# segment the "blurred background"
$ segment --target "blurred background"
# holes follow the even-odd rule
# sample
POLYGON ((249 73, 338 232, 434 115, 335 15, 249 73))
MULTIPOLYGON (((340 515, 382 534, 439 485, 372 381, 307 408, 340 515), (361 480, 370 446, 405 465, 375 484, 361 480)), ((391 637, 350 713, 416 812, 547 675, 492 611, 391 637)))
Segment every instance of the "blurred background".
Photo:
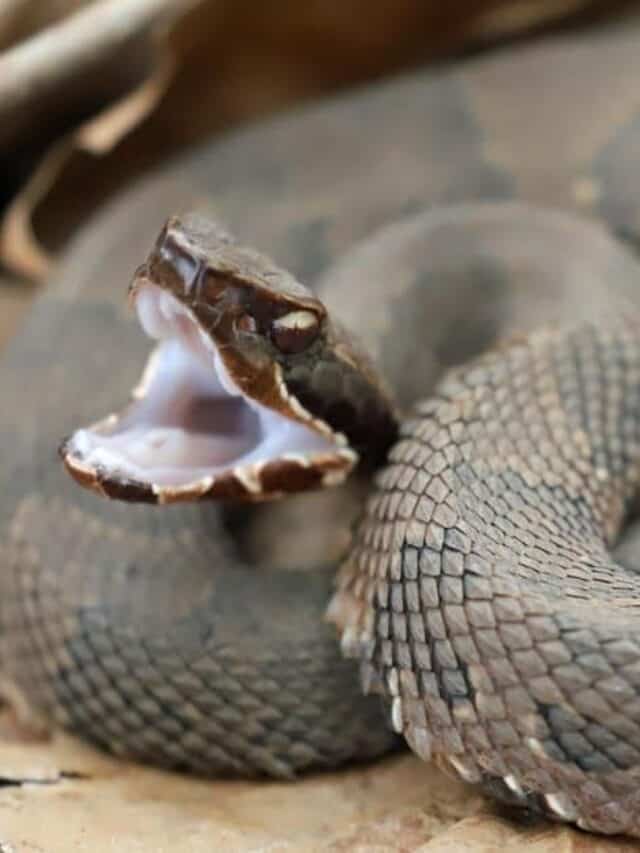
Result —
POLYGON ((307 100, 419 66, 433 65, 519 39, 533 39, 552 29, 595 25, 603 18, 628 13, 633 0, 423 0, 309 0, 305 3, 229 0, 0 0, 0 346, 6 340, 62 248, 91 211, 138 175, 190 145, 307 100))

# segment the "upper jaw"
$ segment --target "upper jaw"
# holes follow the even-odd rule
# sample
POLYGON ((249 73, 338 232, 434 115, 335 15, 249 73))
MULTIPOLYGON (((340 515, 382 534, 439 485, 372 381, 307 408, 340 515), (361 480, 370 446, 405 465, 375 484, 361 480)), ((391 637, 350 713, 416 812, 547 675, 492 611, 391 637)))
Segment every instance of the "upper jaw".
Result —
POLYGON ((327 424, 314 418, 287 391, 277 362, 270 363, 271 400, 277 402, 277 409, 245 394, 234 380, 224 354, 202 328, 190 309, 167 290, 140 278, 131 296, 144 331, 159 342, 147 363, 140 382, 132 393, 132 402, 122 411, 73 433, 61 446, 60 452, 68 472, 84 486, 106 496, 123 500, 162 503, 208 498, 228 498, 258 500, 341 482, 350 472, 359 458, 341 434, 334 433, 327 424))

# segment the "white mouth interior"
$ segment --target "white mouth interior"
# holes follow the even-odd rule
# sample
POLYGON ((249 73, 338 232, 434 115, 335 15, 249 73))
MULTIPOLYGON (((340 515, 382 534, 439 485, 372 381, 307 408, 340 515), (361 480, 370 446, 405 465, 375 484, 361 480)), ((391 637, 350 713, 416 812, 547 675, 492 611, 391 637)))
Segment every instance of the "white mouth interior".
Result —
POLYGON ((162 486, 184 486, 229 470, 257 465, 293 454, 304 457, 336 452, 336 445, 314 430, 284 416, 244 396, 230 377, 214 344, 199 328, 193 315, 171 295, 151 283, 139 288, 136 300, 137 317, 146 333, 160 342, 147 363, 140 385, 134 392, 135 401, 121 418, 113 418, 113 424, 102 424, 98 430, 80 429, 72 437, 69 449, 91 468, 102 467, 114 475, 162 486))

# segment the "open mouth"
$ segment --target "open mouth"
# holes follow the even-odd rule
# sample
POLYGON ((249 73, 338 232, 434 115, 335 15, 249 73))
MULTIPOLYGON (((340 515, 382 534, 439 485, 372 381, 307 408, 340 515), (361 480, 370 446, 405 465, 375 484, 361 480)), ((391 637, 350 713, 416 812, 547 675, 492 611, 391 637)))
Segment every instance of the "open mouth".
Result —
POLYGON ((68 470, 80 483, 110 497, 163 503, 205 497, 246 497, 260 499, 342 481, 356 463, 357 454, 347 446, 343 436, 333 433, 325 423, 317 421, 289 396, 281 380, 279 364, 273 362, 273 380, 280 393, 278 411, 243 393, 231 376, 218 347, 202 329, 193 314, 175 296, 149 281, 136 288, 135 305, 140 323, 147 334, 158 341, 128 408, 89 427, 77 430, 63 445, 60 451, 68 470))

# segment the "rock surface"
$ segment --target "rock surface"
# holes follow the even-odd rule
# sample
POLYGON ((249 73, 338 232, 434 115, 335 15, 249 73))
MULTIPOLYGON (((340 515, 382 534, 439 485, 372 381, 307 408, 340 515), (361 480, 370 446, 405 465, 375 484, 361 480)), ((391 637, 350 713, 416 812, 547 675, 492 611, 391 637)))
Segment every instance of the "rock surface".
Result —
POLYGON ((524 849, 533 853, 618 853, 640 849, 636 842, 598 838, 541 822, 526 827, 494 813, 491 805, 470 788, 410 755, 399 755, 378 763, 341 772, 311 776, 294 783, 206 781, 158 771, 109 758, 67 736, 58 734, 48 741, 29 740, 18 732, 5 714, 0 745, 0 850, 4 853, 76 853, 110 851, 124 853, 184 851, 190 853, 269 851, 383 853, 462 853, 515 853, 524 849))

